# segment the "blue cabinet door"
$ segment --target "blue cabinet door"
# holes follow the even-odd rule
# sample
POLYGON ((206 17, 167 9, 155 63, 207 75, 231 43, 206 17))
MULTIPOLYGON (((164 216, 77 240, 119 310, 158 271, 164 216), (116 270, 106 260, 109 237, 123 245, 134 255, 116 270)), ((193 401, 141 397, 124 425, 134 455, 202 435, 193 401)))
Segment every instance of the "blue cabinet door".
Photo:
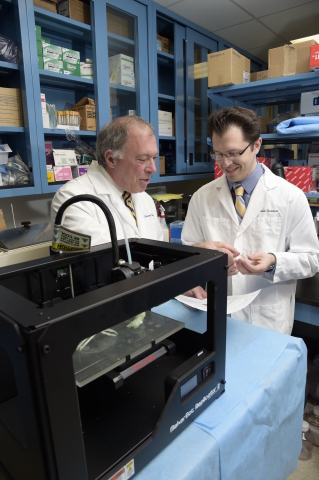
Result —
POLYGON ((6 43, 9 48, 2 48, 0 60, 0 103, 1 107, 0 116, 0 145, 8 145, 10 149, 8 164, 5 154, 1 154, 0 177, 0 198, 4 198, 36 194, 41 192, 41 187, 34 112, 34 100, 32 84, 32 70, 30 62, 29 39, 26 17, 26 6, 24 0, 0 1, 0 33, 3 37, 3 47, 6 43), (9 165, 13 157, 19 155, 23 162, 16 169, 9 165), (18 53, 17 58, 10 54, 14 41, 18 53))
POLYGON ((93 47, 95 62, 95 92, 97 123, 97 130, 101 129, 103 125, 112 119, 129 114, 136 114, 149 121, 148 57, 147 52, 147 21, 146 6, 132 0, 123 0, 119 2, 115 0, 100 0, 92 2, 93 20, 93 47))
POLYGON ((186 45, 186 124, 187 126, 186 151, 187 173, 213 172, 214 168, 214 163, 209 156, 210 148, 207 144, 207 139, 206 124, 208 116, 212 110, 212 102, 207 97, 208 82, 207 63, 207 54, 217 51, 219 43, 187 27, 186 32, 186 37, 187 41, 186 45))

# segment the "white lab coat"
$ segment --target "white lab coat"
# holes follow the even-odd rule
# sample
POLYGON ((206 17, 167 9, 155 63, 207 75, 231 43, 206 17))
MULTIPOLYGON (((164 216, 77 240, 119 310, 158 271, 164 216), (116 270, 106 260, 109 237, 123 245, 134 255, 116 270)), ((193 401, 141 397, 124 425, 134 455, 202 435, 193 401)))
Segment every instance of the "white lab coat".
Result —
POLYGON ((313 276, 319 268, 319 245, 314 226, 313 218, 306 197, 302 191, 285 180, 276 176, 266 167, 262 165, 265 171, 254 189, 243 220, 239 225, 232 198, 225 175, 204 186, 194 194, 190 203, 182 234, 183 244, 191 245, 207 241, 222 241, 232 244, 241 253, 255 253, 262 251, 276 254, 277 262, 275 274, 264 273, 260 276, 254 275, 250 276, 239 274, 228 278, 228 294, 239 295, 262 289, 251 305, 240 311, 233 314, 235 318, 280 332, 290 334, 293 327, 296 280, 313 276))
MULTIPOLYGON (((138 227, 129 210, 125 205, 122 196, 122 192, 113 181, 102 166, 98 165, 97 161, 93 161, 86 174, 71 181, 62 186, 56 193, 52 201, 51 210, 51 221, 54 225, 56 214, 59 208, 66 200, 77 195, 84 194, 94 195, 103 201, 106 200, 110 201, 120 214, 126 229, 128 238, 143 238, 163 241, 163 236, 162 229, 159 223, 154 202, 152 198, 144 192, 131 195, 137 219, 138 227)), ((108 224, 105 216, 102 210, 95 204, 91 202, 80 202, 70 206, 66 211, 62 223, 63 226, 77 232, 91 235, 91 245, 93 246, 106 243, 111 241, 108 224)), ((115 221, 117 236, 118 239, 124 239, 124 235, 122 227, 117 217, 110 208, 115 221)))

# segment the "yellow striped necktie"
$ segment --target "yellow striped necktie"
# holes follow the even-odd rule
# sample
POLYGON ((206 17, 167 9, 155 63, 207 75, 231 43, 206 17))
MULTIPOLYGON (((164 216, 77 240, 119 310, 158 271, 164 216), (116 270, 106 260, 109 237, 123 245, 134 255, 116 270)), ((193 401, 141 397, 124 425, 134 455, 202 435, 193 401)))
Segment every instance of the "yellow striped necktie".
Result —
POLYGON ((235 206, 235 208, 237 215, 239 223, 240 224, 245 214, 246 210, 245 202, 243 197, 244 191, 244 187, 239 183, 233 185, 236 197, 235 206))
POLYGON ((129 210, 135 221, 135 222, 137 226, 137 220, 133 205, 132 201, 132 197, 131 193, 124 191, 123 195, 122 195, 124 202, 125 205, 129 210))

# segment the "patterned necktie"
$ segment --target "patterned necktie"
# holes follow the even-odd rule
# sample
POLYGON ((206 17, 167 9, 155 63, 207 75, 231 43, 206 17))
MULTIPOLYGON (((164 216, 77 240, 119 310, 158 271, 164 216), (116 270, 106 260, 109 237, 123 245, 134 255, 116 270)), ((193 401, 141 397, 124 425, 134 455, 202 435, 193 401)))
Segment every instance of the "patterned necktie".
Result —
POLYGON ((123 195, 122 195, 124 202, 125 205, 129 210, 135 221, 135 222, 137 226, 137 220, 136 216, 132 202, 132 198, 131 193, 124 191, 123 195))
POLYGON ((244 187, 239 183, 233 185, 236 197, 235 206, 235 208, 237 215, 239 223, 240 224, 245 214, 246 210, 245 202, 243 197, 244 191, 244 187))

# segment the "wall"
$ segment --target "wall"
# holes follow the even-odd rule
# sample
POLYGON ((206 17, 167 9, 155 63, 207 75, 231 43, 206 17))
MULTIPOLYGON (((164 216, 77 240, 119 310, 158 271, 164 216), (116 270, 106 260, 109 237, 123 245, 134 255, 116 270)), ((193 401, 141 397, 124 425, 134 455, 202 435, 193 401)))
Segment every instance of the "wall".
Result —
MULTIPOLYGON (((14 227, 11 205, 12 204, 15 220, 16 227, 20 226, 22 221, 30 221, 34 224, 38 223, 42 223, 50 221, 50 210, 53 194, 48 194, 46 195, 38 195, 1 199, 0 206, 3 212, 5 221, 8 229, 14 227)), ((185 198, 199 189, 203 185, 212 180, 210 179, 197 179, 195 180, 170 182, 166 184, 167 193, 183 193, 185 198)), ((165 184, 161 183, 162 184, 152 184, 152 186, 157 185, 162 186, 165 184)))

